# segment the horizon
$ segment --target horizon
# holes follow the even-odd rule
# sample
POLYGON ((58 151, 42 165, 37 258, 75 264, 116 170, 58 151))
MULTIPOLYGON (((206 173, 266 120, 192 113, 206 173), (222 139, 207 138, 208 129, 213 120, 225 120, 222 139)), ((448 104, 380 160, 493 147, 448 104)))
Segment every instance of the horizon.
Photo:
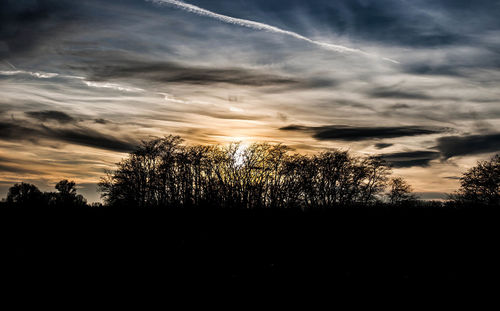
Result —
POLYGON ((67 0, 40 0, 36 1, 4 1, 0 6, 0 198, 6 197, 8 188, 19 182, 33 183, 43 191, 51 190, 62 179, 74 180, 89 202, 101 202, 95 187, 106 169, 111 169, 143 140, 172 134, 181 136, 187 144, 226 144, 239 141, 245 144, 256 142, 283 143, 299 153, 312 154, 323 150, 342 149, 361 156, 380 155, 393 166, 394 176, 403 176, 422 199, 442 199, 459 188, 458 178, 479 160, 486 160, 500 151, 500 70, 500 1, 490 0, 469 1, 337 0, 333 1, 197 0, 184 1, 166 0, 91 0, 77 3, 67 0))

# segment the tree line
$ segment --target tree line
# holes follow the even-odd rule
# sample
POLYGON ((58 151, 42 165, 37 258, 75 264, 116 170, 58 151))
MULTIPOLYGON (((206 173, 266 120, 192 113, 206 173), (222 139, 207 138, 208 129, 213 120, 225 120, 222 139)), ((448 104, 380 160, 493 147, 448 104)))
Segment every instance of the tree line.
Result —
MULTIPOLYGON (((303 155, 291 152, 290 148, 281 144, 256 143, 246 146, 236 142, 225 146, 185 145, 179 136, 170 136, 144 141, 134 152, 117 164, 116 170, 106 172, 98 187, 105 205, 113 207, 185 207, 256 208, 322 208, 383 205, 388 206, 441 206, 442 202, 427 202, 419 200, 412 192, 411 186, 401 177, 392 177, 390 166, 382 158, 375 156, 355 156, 344 150, 331 150, 312 155, 303 155)), ((461 188, 444 204, 457 206, 466 205, 500 205, 500 157, 497 155, 489 161, 478 162, 476 166, 465 173, 461 179, 461 188)), ((14 185, 8 192, 7 205, 86 206, 86 199, 77 194, 74 182, 64 180, 56 185, 57 193, 41 193, 36 186, 22 183, 14 185)))
POLYGON ((74 181, 62 180, 55 185, 56 192, 41 192, 35 185, 27 183, 20 183, 16 184, 9 189, 6 201, 7 206, 34 207, 87 207, 87 201, 81 194, 77 194, 76 185, 74 181))

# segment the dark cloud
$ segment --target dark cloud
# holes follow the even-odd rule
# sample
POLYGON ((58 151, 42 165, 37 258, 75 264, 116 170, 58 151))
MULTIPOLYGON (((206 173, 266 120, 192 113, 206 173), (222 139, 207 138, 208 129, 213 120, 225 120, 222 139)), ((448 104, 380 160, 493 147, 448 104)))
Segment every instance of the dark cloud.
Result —
POLYGON ((0 172, 6 172, 18 174, 38 174, 41 172, 20 167, 4 165, 5 164, 0 164, 0 172))
POLYGON ((130 152, 136 148, 136 144, 131 142, 124 141, 108 135, 103 134, 91 129, 87 128, 56 129, 45 128, 49 137, 70 143, 85 146, 121 152, 130 152))
POLYGON ((405 91, 394 89, 384 88, 380 88, 382 89, 373 90, 368 93, 368 95, 374 98, 380 98, 399 99, 422 100, 428 100, 434 98, 432 97, 422 93, 409 91, 405 91))
POLYGON ((23 55, 36 50, 49 41, 51 42, 61 35, 67 33, 69 27, 76 23, 78 12, 75 8, 75 4, 71 1, 43 0, 22 1, 16 0, 5 0, 0 2, 0 59, 8 58, 14 56, 23 55))
POLYGON ((50 110, 46 110, 44 111, 35 111, 25 112, 25 114, 32 118, 42 121, 55 121, 63 124, 68 123, 75 122, 76 120, 74 118, 67 114, 63 112, 50 110))
POLYGON ((390 107, 392 109, 407 109, 412 107, 410 105, 404 104, 398 103, 400 104, 395 104, 390 107))
POLYGON ((437 140, 437 149, 442 153, 443 157, 447 159, 456 156, 476 155, 486 153, 496 152, 500 151, 500 136, 499 132, 494 134, 462 136, 450 136, 442 137, 437 140))
POLYGON ((431 151, 411 151, 409 152, 400 152, 398 153, 384 154, 380 156, 389 163, 392 167, 397 168, 422 167, 426 167, 430 165, 430 161, 440 158, 440 153, 431 151))
MULTIPOLYGON (((195 66, 178 63, 147 60, 141 60, 141 56, 107 53, 94 53, 88 52, 84 55, 91 60, 85 65, 76 65, 71 68, 86 72, 89 76, 89 80, 95 81, 118 80, 122 79, 131 80, 141 80, 149 83, 153 82, 158 83, 178 83, 198 85, 208 85, 221 83, 228 84, 248 86, 283 86, 292 85, 301 86, 301 81, 296 79, 262 72, 257 70, 241 68, 226 68, 195 66)), ((312 86, 325 85, 324 81, 319 83, 315 80, 302 82, 303 85, 312 86)))
POLYGON ((47 139, 67 143, 114 151, 121 152, 129 152, 135 149, 136 142, 132 141, 126 141, 109 135, 103 134, 92 129, 84 127, 53 128, 43 125, 30 124, 24 121, 22 125, 17 123, 6 121, 0 121, 0 140, 30 141, 37 144, 40 139, 47 139))
POLYGON ((27 168, 16 166, 7 165, 3 163, 0 163, 0 172, 5 172, 17 174, 38 174, 41 172, 33 170, 27 168))
POLYGON ((393 144, 389 143, 379 143, 375 144, 375 147, 378 149, 383 149, 393 146, 393 144))
POLYGON ((0 157, 0 172, 6 172, 20 174, 36 174, 41 172, 35 171, 24 166, 28 166, 32 163, 26 163, 26 161, 15 159, 17 158, 9 158, 1 156, 0 157))
POLYGON ((460 72, 459 68, 464 66, 464 64, 458 65, 460 64, 452 64, 454 65, 446 64, 433 65, 425 64, 418 63, 416 64, 412 64, 404 65, 403 68, 404 72, 412 74, 421 75, 447 76, 463 76, 463 73, 460 72))
POLYGON ((29 127, 24 126, 4 121, 0 121, 0 139, 10 140, 25 139, 30 139, 36 136, 37 131, 29 127))
POLYGON ((98 124, 104 124, 102 125, 110 123, 110 121, 105 119, 99 118, 97 119, 95 119, 94 122, 98 124))
POLYGON ((76 44, 73 40, 80 34, 84 34, 89 41, 78 43, 83 44, 95 44, 96 34, 102 29, 110 30, 111 27, 106 27, 114 24, 118 21, 123 21, 122 16, 127 9, 138 14, 147 10, 153 10, 151 4, 145 1, 129 0, 88 0, 84 1, 64 0, 1 0, 0 5, 0 60, 13 58, 21 56, 46 55, 50 51, 58 54, 67 47, 73 50, 76 44))
POLYGON ((393 138, 410 136, 427 135, 441 133, 448 130, 444 128, 431 127, 409 126, 387 127, 359 127, 343 125, 335 125, 314 127, 295 125, 292 125, 280 128, 280 130, 289 131, 298 131, 312 134, 313 137, 319 140, 332 140, 355 141, 359 141, 380 138, 393 138))

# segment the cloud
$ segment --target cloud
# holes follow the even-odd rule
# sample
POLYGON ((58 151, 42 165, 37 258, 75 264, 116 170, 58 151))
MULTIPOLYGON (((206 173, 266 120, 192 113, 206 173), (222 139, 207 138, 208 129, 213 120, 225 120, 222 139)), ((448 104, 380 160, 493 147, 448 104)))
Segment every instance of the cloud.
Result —
POLYGON ((393 144, 387 143, 377 143, 376 145, 375 143, 375 148, 379 149, 383 149, 393 146, 393 144))
POLYGON ((110 123, 110 121, 102 118, 98 118, 93 121, 98 124, 102 124, 104 125, 110 123))
MULTIPOLYGON (((222 83, 244 86, 272 86, 299 85, 300 81, 296 79, 261 72, 256 70, 241 68, 229 68, 197 67, 184 65, 177 63, 148 61, 132 59, 128 56, 121 57, 119 56, 112 60, 108 59, 109 55, 102 58, 96 58, 88 67, 80 66, 75 66, 74 69, 86 71, 90 74, 89 80, 94 81, 102 81, 116 79, 125 79, 142 80, 150 82, 165 83, 177 83, 199 85, 206 85, 222 83)), ((97 82, 92 82, 94 87, 97 82)))
POLYGON ((114 83, 99 82, 87 81, 83 81, 87 86, 91 87, 100 88, 111 89, 126 92, 143 92, 144 90, 140 88, 131 87, 118 84, 114 83))
POLYGON ((29 166, 30 163, 26 163, 25 161, 20 161, 16 159, 13 159, 0 156, 0 172, 5 172, 19 174, 36 174, 41 172, 27 168, 26 166, 29 166))
MULTIPOLYGON (((57 73, 39 72, 35 72, 15 69, 17 70, 0 71, 0 75, 5 76, 27 75, 33 77, 40 79, 49 79, 59 77, 69 79, 78 80, 80 81, 89 87, 97 88, 110 89, 125 92, 144 92, 144 89, 113 83, 103 82, 88 81, 83 77, 67 75, 61 75, 57 73)), ((12 66, 7 60, 6 63, 12 66)))
POLYGON ((425 200, 445 200, 448 198, 449 194, 450 193, 440 192, 415 192, 414 194, 418 196, 420 199, 425 200))
MULTIPOLYGON (((458 15, 450 11, 447 5, 443 4, 441 0, 417 0, 410 3, 399 0, 369 1, 353 0, 316 0, 312 1, 294 0, 252 0, 250 5, 244 0, 245 6, 234 4, 244 1, 229 1, 221 0, 217 1, 218 5, 209 0, 198 0, 197 3, 203 2, 218 9, 231 12, 238 11, 239 15, 248 16, 256 16, 260 12, 273 11, 273 22, 292 26, 302 33, 307 33, 311 25, 337 35, 353 38, 357 42, 382 42, 388 45, 399 45, 415 47, 443 45, 451 45, 464 38, 461 34, 480 25, 482 21, 474 23, 474 27, 470 26, 458 31, 446 24, 464 24, 458 15), (257 5, 257 10, 246 13, 257 5), (302 22, 305 18, 306 22, 302 22)), ((458 14, 479 7, 484 7, 485 3, 479 4, 462 4, 468 9, 457 10, 458 14)), ((262 14, 261 20, 269 15, 262 14)), ((467 20, 477 15, 471 14, 467 20)), ((493 6, 490 0, 489 9, 493 6)))
POLYGON ((393 90, 385 88, 380 89, 371 91, 368 93, 371 97, 378 98, 400 99, 421 100, 427 100, 432 99, 432 97, 422 93, 415 92, 409 91, 393 90))
POLYGON ((89 128, 78 126, 74 126, 67 128, 54 128, 43 125, 37 125, 24 122, 21 125, 17 123, 6 121, 0 121, 0 140, 24 141, 28 141, 39 144, 39 140, 46 139, 66 143, 120 152, 129 152, 135 149, 137 142, 124 140, 108 135, 99 132, 89 128))
POLYGON ((442 76, 455 76, 459 77, 465 75, 458 70, 464 65, 460 66, 457 64, 446 64, 432 65, 425 63, 418 63, 416 64, 408 64, 404 66, 404 72, 411 74, 419 75, 442 76))
POLYGON ((475 155, 500 151, 500 136, 499 132, 494 134, 462 136, 449 136, 438 138, 436 147, 446 159, 457 156, 475 155))
POLYGON ((363 140, 404 137, 410 136, 427 135, 441 133, 447 131, 446 128, 411 126, 385 127, 359 127, 343 125, 334 125, 314 127, 310 126, 290 125, 279 129, 285 131, 297 131, 311 134, 315 139, 324 140, 362 141, 363 140))
POLYGON ((274 33, 286 35, 307 42, 325 49, 343 53, 347 52, 352 53, 358 53, 367 54, 358 49, 349 48, 344 46, 313 40, 297 33, 266 24, 244 19, 236 18, 216 13, 182 1, 172 0, 146 0, 158 4, 166 4, 171 5, 191 13, 215 19, 225 23, 236 25, 262 31, 266 31, 274 33))
POLYGON ((131 142, 124 141, 108 135, 103 134, 91 129, 87 128, 56 129, 46 128, 48 136, 66 142, 79 145, 109 150, 121 152, 130 152, 136 148, 136 144, 131 142))
POLYGON ((6 71, 4 70, 0 71, 0 75, 8 76, 21 75, 28 75, 36 78, 43 79, 48 79, 53 78, 58 76, 60 74, 55 73, 41 72, 34 72, 21 70, 17 70, 17 67, 16 70, 10 70, 6 71))
MULTIPOLYGON (((161 85, 169 83, 203 86, 217 84, 227 84, 239 86, 260 87, 273 87, 273 92, 277 90, 282 92, 321 89, 330 89, 338 85, 339 81, 331 77, 311 76, 303 76, 297 77, 294 71, 291 76, 280 73, 273 73, 266 69, 261 69, 237 67, 232 62, 230 66, 224 65, 218 65, 211 63, 207 65, 198 65, 175 61, 168 61, 156 60, 134 52, 86 50, 84 51, 73 51, 70 55, 78 57, 81 61, 67 66, 87 78, 77 77, 88 86, 104 88, 112 88, 124 91, 135 92, 140 92, 150 87, 152 82, 161 85), (132 83, 138 84, 145 89, 127 86, 132 83), (113 83, 109 81, 116 81, 120 83, 113 83)), ((158 92, 171 102, 176 100, 170 94, 158 92)))
POLYGON ((402 152, 386 154, 380 156, 389 163, 392 167, 397 168, 422 167, 426 167, 430 165, 430 161, 440 158, 440 153, 431 151, 412 151, 408 152, 402 152))
POLYGON ((75 4, 67 1, 47 0, 41 1, 2 1, 0 4, 0 59, 5 59, 13 56, 24 55, 37 50, 48 41, 53 41, 67 32, 70 27, 76 23, 78 11, 74 10, 75 4))
POLYGON ((251 120, 255 121, 256 120, 261 120, 265 118, 265 116, 259 115, 248 114, 243 112, 230 112, 218 111, 214 109, 210 109, 212 110, 202 111, 192 111, 198 115, 201 115, 211 117, 216 119, 233 120, 247 120, 247 121, 251 120))
POLYGON ((67 114, 63 112, 50 110, 47 110, 43 111, 35 111, 25 112, 25 114, 32 118, 45 122, 46 121, 55 121, 63 124, 68 123, 70 123, 76 121, 74 118, 67 114))

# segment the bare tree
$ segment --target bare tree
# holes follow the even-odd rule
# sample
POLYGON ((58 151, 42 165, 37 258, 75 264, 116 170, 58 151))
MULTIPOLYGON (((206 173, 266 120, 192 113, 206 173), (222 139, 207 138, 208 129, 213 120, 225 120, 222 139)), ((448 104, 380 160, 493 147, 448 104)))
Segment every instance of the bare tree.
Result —
POLYGON ((482 204, 492 206, 500 206, 500 155, 497 154, 488 161, 478 161, 476 165, 464 173, 460 180, 461 187, 453 198, 455 201, 467 204, 482 204))
POLYGON ((395 205, 399 205, 403 203, 407 203, 411 201, 415 201, 417 198, 412 192, 412 188, 403 178, 399 177, 395 177, 390 180, 389 184, 389 188, 388 197, 391 204, 395 205))
POLYGON ((345 151, 334 150, 314 156, 291 155, 288 147, 280 144, 256 143, 246 146, 239 143, 233 143, 226 146, 183 146, 181 137, 173 136, 166 137, 143 142, 141 146, 126 159, 120 162, 116 171, 110 172, 101 180, 100 187, 103 197, 108 205, 130 205, 142 207, 162 206, 185 207, 206 205, 222 207, 253 208, 316 207, 327 207, 342 206, 358 203, 368 204, 375 201, 385 186, 389 170, 383 161, 378 158, 362 158, 353 156, 345 151))

